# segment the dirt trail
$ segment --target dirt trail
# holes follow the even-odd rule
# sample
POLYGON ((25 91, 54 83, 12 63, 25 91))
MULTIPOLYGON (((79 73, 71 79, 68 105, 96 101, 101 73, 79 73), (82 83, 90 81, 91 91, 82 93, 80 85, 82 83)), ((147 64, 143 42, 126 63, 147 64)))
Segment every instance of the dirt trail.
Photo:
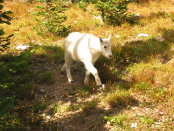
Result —
MULTIPOLYGON (((83 92, 83 82, 85 74, 85 71, 82 65, 76 64, 76 63, 72 65, 72 75, 74 80, 74 84, 69 84, 67 81, 66 73, 64 72, 63 74, 60 70, 63 65, 63 61, 60 62, 45 63, 43 64, 42 62, 37 64, 37 70, 48 70, 49 68, 49 71, 54 72, 55 76, 55 83, 50 85, 46 84, 38 85, 36 92, 36 99, 41 100, 43 100, 47 105, 47 107, 42 113, 46 115, 45 120, 44 120, 46 125, 50 125, 51 126, 46 127, 46 131, 49 127, 49 130, 66 131, 101 131, 110 130, 110 128, 108 127, 104 127, 105 125, 104 116, 103 114, 105 111, 96 106, 95 108, 87 111, 85 111, 80 108, 75 109, 66 111, 62 111, 60 107, 60 111, 56 113, 52 113, 51 111, 55 104, 61 102, 62 105, 67 105, 65 104, 80 106, 87 101, 92 101, 94 98, 96 101, 96 95, 100 95, 100 93, 93 93, 90 95, 82 95, 81 92, 83 92)), ((42 129, 45 130, 45 127, 42 129)))

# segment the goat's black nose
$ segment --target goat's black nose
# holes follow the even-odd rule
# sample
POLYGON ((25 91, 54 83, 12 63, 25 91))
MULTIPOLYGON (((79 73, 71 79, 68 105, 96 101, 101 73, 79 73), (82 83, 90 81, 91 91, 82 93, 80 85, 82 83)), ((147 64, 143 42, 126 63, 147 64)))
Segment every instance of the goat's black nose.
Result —
POLYGON ((110 59, 112 56, 113 55, 109 55, 110 59))

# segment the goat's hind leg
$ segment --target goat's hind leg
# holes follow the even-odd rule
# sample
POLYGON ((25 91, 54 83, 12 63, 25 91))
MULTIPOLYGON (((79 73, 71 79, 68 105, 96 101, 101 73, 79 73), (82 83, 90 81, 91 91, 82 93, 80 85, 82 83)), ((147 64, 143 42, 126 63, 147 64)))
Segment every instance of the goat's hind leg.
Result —
POLYGON ((62 68, 61 67, 61 72, 64 72, 66 69, 66 65, 65 62, 62 68))
POLYGON ((72 59, 70 55, 66 52, 65 55, 65 63, 63 67, 61 67, 66 69, 66 71, 69 84, 70 83, 74 82, 73 81, 71 74, 70 68, 72 63, 72 59))

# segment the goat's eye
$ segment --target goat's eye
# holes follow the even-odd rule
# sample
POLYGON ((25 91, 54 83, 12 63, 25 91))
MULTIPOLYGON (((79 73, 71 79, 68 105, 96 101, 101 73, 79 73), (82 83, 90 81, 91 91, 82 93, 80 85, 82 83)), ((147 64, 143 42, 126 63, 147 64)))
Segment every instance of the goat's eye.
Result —
POLYGON ((107 47, 108 46, 104 46, 105 50, 107 47))

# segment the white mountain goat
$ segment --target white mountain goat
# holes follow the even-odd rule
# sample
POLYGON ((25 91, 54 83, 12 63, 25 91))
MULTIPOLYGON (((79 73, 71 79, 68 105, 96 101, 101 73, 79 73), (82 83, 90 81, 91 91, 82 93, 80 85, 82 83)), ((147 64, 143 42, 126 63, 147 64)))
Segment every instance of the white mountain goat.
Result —
POLYGON ((84 82, 86 85, 89 81, 90 72, 95 78, 95 79, 97 86, 102 87, 104 87, 104 84, 102 84, 97 70, 94 66, 94 64, 101 54, 107 58, 111 58, 112 57, 111 46, 110 42, 111 34, 108 38, 102 39, 91 34, 84 34, 77 32, 72 32, 74 33, 70 33, 69 36, 65 39, 64 43, 65 53, 65 63, 61 70, 63 70, 62 71, 66 69, 68 81, 69 83, 73 82, 73 81, 70 70, 70 66, 73 60, 83 62, 86 68, 86 76, 84 82))

